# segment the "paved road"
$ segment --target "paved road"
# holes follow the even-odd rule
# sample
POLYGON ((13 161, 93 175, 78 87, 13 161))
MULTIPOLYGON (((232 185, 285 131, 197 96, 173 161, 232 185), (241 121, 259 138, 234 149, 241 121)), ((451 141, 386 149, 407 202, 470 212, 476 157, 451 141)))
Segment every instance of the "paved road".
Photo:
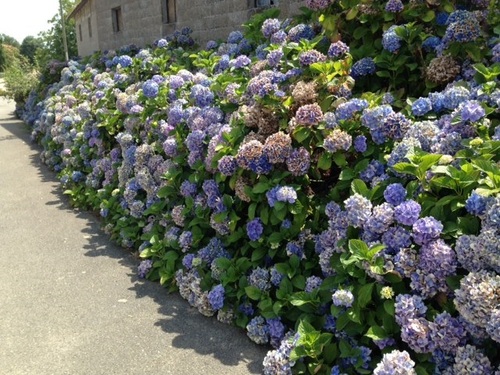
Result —
POLYGON ((30 144, 28 127, 13 117, 14 102, 0 99, 0 375, 112 375, 172 374, 179 375, 261 374, 265 349, 252 343, 240 329, 219 323, 215 318, 206 318, 193 309, 177 294, 168 294, 159 284, 137 279, 135 272, 137 262, 130 253, 112 244, 100 230, 98 221, 90 214, 73 210, 61 194, 56 177, 39 160, 39 148, 30 144))

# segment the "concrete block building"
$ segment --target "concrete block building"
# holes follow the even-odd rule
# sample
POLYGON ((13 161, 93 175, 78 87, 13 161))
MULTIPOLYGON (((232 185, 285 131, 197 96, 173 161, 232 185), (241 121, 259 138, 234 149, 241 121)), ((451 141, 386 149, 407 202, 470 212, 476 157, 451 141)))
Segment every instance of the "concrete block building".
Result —
POLYGON ((78 50, 80 56, 87 56, 98 50, 116 49, 126 45, 133 44, 142 47, 185 27, 190 27, 193 31, 192 37, 201 45, 212 39, 225 39, 232 30, 242 29, 241 25, 248 20, 253 14, 269 7, 279 7, 281 11, 280 18, 284 18, 297 13, 304 2, 303 0, 154 0, 81 0, 68 17, 75 19, 78 50))

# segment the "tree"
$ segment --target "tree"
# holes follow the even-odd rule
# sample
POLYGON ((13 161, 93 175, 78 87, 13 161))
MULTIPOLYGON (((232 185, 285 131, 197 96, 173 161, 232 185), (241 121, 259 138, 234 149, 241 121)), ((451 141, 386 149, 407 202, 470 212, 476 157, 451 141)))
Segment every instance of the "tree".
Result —
POLYGON ((14 47, 19 48, 20 46, 19 42, 14 38, 8 35, 4 34, 0 34, 0 39, 4 40, 3 41, 3 44, 10 45, 14 47))
POLYGON ((42 48, 43 44, 42 40, 38 38, 31 36, 27 36, 23 41, 19 49, 21 54, 27 58, 30 63, 30 64, 35 65, 36 61, 36 53, 38 49, 42 48))
POLYGON ((2 72, 5 68, 5 56, 2 41, 0 37, 0 72, 2 72))
MULTIPOLYGON (((42 48, 38 49, 36 56, 37 61, 40 66, 44 66, 52 60, 65 61, 65 55, 63 39, 63 34, 61 18, 58 12, 52 19, 47 22, 53 26, 48 31, 39 33, 42 44, 42 48)), ((77 48, 76 33, 74 20, 68 20, 67 17, 74 7, 75 5, 75 0, 62 0, 63 12, 65 18, 67 39, 68 49, 68 53, 70 58, 77 56, 78 52, 77 48)))

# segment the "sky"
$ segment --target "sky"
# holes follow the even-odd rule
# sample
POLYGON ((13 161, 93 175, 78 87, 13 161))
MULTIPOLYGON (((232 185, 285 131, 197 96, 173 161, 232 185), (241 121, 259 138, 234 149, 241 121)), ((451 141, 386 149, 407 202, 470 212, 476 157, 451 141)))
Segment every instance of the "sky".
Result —
POLYGON ((14 38, 20 43, 28 36, 38 37, 39 32, 46 31, 50 28, 49 20, 59 13, 59 0, 0 0, 0 34, 5 34, 14 38))

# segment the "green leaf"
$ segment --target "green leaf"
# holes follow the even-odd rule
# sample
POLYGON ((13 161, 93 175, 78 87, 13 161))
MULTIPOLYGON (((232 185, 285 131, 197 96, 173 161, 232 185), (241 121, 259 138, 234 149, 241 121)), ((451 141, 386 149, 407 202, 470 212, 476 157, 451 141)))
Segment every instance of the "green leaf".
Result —
POLYGON ((350 241, 349 239, 348 247, 350 251, 353 255, 362 259, 367 259, 368 255, 369 249, 367 245, 364 241, 356 239, 351 239, 350 241))
POLYGON ((396 172, 401 173, 409 174, 415 176, 417 175, 417 167, 412 164, 404 162, 403 162, 395 164, 392 168, 393 168, 396 172))
POLYGON ((327 153, 326 152, 322 153, 318 161, 318 165, 317 163, 318 168, 324 170, 328 170, 331 168, 332 160, 331 156, 327 153))
POLYGON ((420 18, 425 22, 428 22, 432 21, 435 17, 435 12, 432 10, 430 10, 420 18))
POLYGON ((310 135, 311 130, 309 128, 305 127, 298 127, 293 134, 294 138, 300 143, 304 142, 310 135))
POLYGON ((395 312, 394 300, 388 300, 384 302, 383 306, 386 313, 391 316, 394 316, 395 312))
POLYGON ((355 19, 358 14, 358 7, 352 7, 346 15, 346 20, 349 21, 355 19))
POLYGON ((245 292, 248 297, 249 298, 253 300, 258 300, 260 299, 262 294, 261 290, 254 286, 250 285, 245 287, 245 292))
POLYGON ((253 187, 252 192, 256 194, 259 194, 265 192, 269 189, 269 184, 266 182, 259 182, 253 187))
POLYGON ((251 256, 251 260, 252 262, 256 262, 264 258, 268 251, 269 250, 265 247, 259 247, 259 248, 253 251, 251 256))
POLYGON ((357 297, 358 305, 362 308, 366 307, 372 300, 372 293, 375 283, 369 283, 364 285, 358 290, 357 297))
POLYGON ((365 336, 370 338, 374 340, 379 340, 383 339, 387 337, 387 334, 383 328, 377 325, 373 325, 375 326, 371 326, 366 333, 365 336))
POLYGON ((357 193, 365 197, 369 197, 370 195, 370 191, 367 186, 365 182, 359 179, 356 179, 352 181, 351 186, 353 193, 357 193))

